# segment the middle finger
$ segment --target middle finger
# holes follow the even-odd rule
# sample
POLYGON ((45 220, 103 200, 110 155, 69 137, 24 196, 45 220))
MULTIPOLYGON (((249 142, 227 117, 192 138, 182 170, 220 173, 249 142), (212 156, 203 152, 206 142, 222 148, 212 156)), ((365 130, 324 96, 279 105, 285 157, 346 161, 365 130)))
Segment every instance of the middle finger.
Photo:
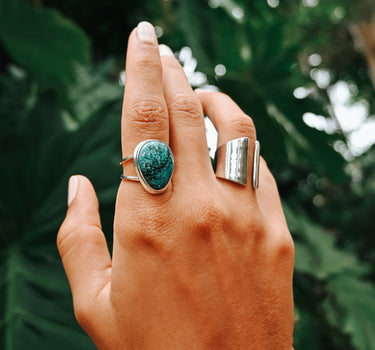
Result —
POLYGON ((160 51, 163 71, 163 75, 162 79, 165 99, 167 103, 170 121, 170 143, 175 155, 176 165, 174 179, 174 184, 178 187, 178 181, 185 183, 190 181, 195 184, 199 181, 204 181, 210 178, 215 179, 210 160, 206 136, 206 132, 202 107, 200 102, 189 83, 182 67, 168 47, 164 45, 160 45, 160 51))

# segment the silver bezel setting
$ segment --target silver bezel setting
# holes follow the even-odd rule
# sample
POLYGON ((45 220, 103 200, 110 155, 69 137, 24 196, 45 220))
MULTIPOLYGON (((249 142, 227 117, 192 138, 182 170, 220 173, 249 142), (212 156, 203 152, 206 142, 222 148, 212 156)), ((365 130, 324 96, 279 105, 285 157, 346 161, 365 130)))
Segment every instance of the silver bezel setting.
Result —
POLYGON ((131 159, 133 159, 133 165, 137 176, 128 176, 122 175, 121 178, 125 180, 139 181, 143 187, 146 191, 152 194, 159 194, 165 191, 171 181, 173 175, 174 169, 174 159, 173 154, 169 146, 164 142, 160 140, 154 139, 149 139, 141 142, 137 145, 132 156, 125 157, 120 164, 122 164, 131 159), (157 142, 162 143, 168 147, 172 160, 172 173, 168 182, 162 189, 158 190, 155 189, 150 186, 147 181, 144 177, 140 168, 139 161, 139 155, 142 148, 149 142, 157 142))

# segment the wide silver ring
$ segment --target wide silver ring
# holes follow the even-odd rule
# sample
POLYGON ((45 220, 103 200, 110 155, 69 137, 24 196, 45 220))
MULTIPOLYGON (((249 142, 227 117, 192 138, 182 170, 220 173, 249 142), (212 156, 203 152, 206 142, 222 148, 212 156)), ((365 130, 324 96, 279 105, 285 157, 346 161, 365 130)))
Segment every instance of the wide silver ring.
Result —
POLYGON ((174 161, 173 154, 169 146, 161 140, 150 139, 140 142, 136 147, 133 154, 122 158, 120 165, 124 165, 128 161, 132 160, 135 171, 137 176, 120 175, 122 180, 139 181, 146 191, 153 194, 159 194, 165 191, 171 180, 174 168, 174 161))
MULTIPOLYGON (((243 185, 247 184, 248 165, 249 137, 244 137, 232 140, 221 146, 216 150, 215 157, 214 166, 216 177, 223 178, 230 181, 243 185)), ((259 141, 255 141, 255 149, 253 161, 252 185, 255 189, 259 187, 259 173, 260 151, 260 145, 259 141)))

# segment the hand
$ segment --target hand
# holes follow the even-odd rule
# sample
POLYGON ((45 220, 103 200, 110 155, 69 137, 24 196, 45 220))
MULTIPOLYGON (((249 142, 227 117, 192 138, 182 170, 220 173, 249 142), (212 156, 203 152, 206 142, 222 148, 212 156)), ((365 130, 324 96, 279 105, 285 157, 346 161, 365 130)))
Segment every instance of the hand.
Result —
MULTIPOLYGON (((128 46, 122 124, 122 142, 123 156, 132 155, 137 144, 145 139, 159 139, 170 145, 175 158, 175 171, 166 191, 158 195, 149 194, 138 182, 122 181, 119 188, 115 212, 113 258, 110 257, 101 228, 97 200, 93 187, 85 177, 75 175, 70 182, 69 206, 66 218, 58 234, 58 246, 72 292, 76 317, 78 321, 100 349, 273 349, 292 349, 293 317, 292 279, 294 259, 294 247, 282 210, 276 184, 264 160, 260 165, 260 188, 254 191, 250 181, 244 186, 215 177, 210 161, 206 140, 203 111, 209 116, 218 131, 220 145, 233 139, 246 136, 250 138, 249 160, 251 165, 256 135, 253 123, 227 95, 214 92, 193 92, 180 65, 168 47, 161 46, 159 55, 157 40, 151 24, 141 23, 130 35, 128 46)), ((124 175, 134 174, 132 162, 124 164, 124 175)))

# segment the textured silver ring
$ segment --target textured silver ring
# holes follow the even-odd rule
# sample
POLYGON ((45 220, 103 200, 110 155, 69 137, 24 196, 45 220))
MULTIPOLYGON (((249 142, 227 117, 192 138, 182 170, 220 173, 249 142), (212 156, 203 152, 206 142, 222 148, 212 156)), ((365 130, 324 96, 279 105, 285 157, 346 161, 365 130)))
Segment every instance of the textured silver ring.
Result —
POLYGON ((122 180, 139 181, 146 191, 153 194, 158 194, 164 192, 171 180, 174 168, 174 161, 173 154, 169 146, 161 140, 150 139, 140 142, 136 147, 133 154, 122 158, 120 165, 122 165, 131 160, 133 161, 133 165, 137 176, 120 175, 122 180))
MULTIPOLYGON (((216 150, 215 157, 214 166, 216 177, 222 178, 243 185, 247 184, 248 165, 249 137, 243 137, 232 140, 221 146, 216 150)), ((259 172, 260 150, 260 145, 259 141, 255 141, 254 156, 253 160, 252 185, 255 189, 259 187, 259 172)))

